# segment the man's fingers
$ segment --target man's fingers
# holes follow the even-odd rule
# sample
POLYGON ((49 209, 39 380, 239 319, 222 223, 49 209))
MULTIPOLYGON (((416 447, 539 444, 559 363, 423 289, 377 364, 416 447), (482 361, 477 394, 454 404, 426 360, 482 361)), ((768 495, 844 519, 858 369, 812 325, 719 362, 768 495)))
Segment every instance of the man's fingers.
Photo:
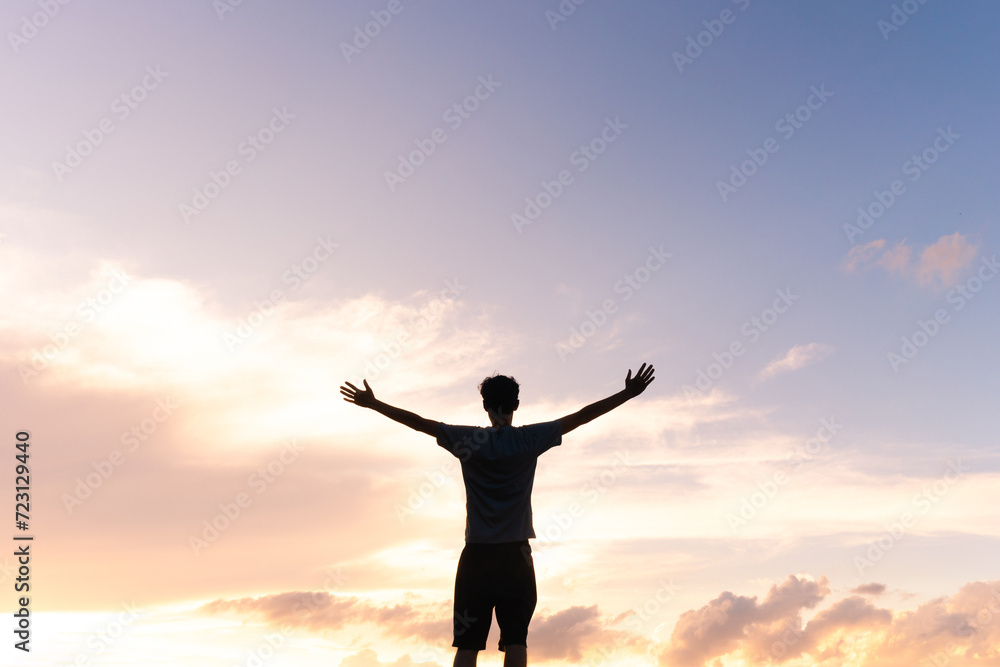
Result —
POLYGON ((637 389, 641 392, 651 383, 654 378, 654 367, 643 362, 636 376, 637 381, 641 382, 641 385, 637 389))

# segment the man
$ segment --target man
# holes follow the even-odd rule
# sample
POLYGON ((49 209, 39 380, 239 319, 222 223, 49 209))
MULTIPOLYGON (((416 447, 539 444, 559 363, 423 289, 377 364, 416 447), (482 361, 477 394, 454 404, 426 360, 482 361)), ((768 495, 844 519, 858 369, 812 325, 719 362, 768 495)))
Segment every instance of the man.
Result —
POLYGON ((535 576, 528 539, 535 538, 531 517, 530 495, 538 456, 560 443, 563 435, 641 394, 653 379, 654 368, 643 363, 634 379, 629 368, 623 390, 559 420, 520 427, 512 427, 512 416, 518 405, 519 384, 511 377, 496 375, 485 379, 479 387, 492 427, 453 426, 433 421, 377 400, 365 379, 363 391, 349 382, 339 388, 345 400, 376 411, 396 421, 431 436, 461 460, 467 499, 466 545, 461 555, 456 578, 453 646, 457 648, 454 667, 475 667, 479 650, 484 650, 494 608, 501 631, 499 649, 505 652, 504 667, 526 666, 526 632, 537 601, 535 576))

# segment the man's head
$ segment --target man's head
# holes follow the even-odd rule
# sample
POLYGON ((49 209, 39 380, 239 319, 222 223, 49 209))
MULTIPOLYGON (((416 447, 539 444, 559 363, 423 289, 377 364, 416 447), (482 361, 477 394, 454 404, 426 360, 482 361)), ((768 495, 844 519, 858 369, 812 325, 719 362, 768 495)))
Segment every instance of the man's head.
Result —
POLYGON ((487 378, 478 386, 483 399, 483 406, 487 411, 494 426, 499 426, 505 424, 511 424, 512 414, 517 408, 519 404, 518 395, 520 385, 511 377, 496 374, 487 378))

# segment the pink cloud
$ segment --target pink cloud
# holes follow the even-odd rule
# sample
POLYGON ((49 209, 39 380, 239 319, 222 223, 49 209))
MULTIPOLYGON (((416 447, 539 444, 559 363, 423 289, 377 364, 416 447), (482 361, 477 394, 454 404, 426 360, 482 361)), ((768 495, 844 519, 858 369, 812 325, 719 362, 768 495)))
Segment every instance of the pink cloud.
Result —
MULTIPOLYGON (((763 603, 758 603, 755 597, 737 596, 727 591, 699 609, 682 614, 669 641, 661 645, 660 662, 664 667, 701 666, 727 655, 739 656, 747 666, 782 664, 887 667, 909 667, 920 664, 946 664, 950 667, 975 667, 993 664, 1000 650, 1000 581, 967 583, 951 598, 942 597, 928 602, 911 611, 896 613, 876 606, 856 595, 837 601, 802 626, 801 611, 815 606, 831 592, 822 578, 815 583, 792 576, 781 585, 772 587, 763 603), (850 661, 843 647, 850 644, 856 652, 860 644, 853 639, 864 639, 862 652, 850 661)), ((853 592, 878 594, 886 590, 883 584, 872 583, 857 587, 853 592)))
POLYGON ((227 615, 258 620, 274 626, 290 626, 317 632, 339 629, 348 625, 371 624, 381 628, 385 635, 400 639, 416 639, 437 643, 451 640, 450 608, 443 603, 419 606, 407 603, 379 605, 357 597, 323 592, 291 592, 231 600, 216 600, 201 606, 200 612, 210 615, 227 615))
POLYGON ((790 575, 783 584, 772 586, 763 602, 758 604, 756 597, 739 596, 727 591, 699 609, 683 612, 675 626, 668 645, 660 654, 660 664, 669 667, 699 667, 709 660, 743 648, 759 653, 762 648, 780 639, 786 627, 798 628, 801 624, 801 611, 816 606, 830 591, 825 576, 813 582, 790 575))
POLYGON ((614 622, 602 618, 597 605, 587 607, 575 606, 532 620, 529 635, 530 649, 532 660, 566 660, 576 664, 583 664, 585 655, 602 652, 625 651, 646 653, 651 643, 637 634, 608 628, 614 622))
POLYGON ((834 352, 834 347, 823 343, 810 343, 810 344, 794 346, 782 357, 773 361, 760 372, 759 377, 763 380, 784 372, 794 371, 822 360, 834 352))
POLYGON ((843 261, 842 266, 848 273, 852 273, 864 267, 868 264, 881 252, 885 245, 885 240, 879 239, 860 246, 853 246, 843 261))
POLYGON ((871 664, 877 667, 900 667, 918 664, 936 664, 951 667, 975 667, 995 664, 1000 651, 1000 581, 974 582, 966 584, 951 598, 942 597, 928 602, 911 611, 903 612, 896 616, 881 641, 870 653, 871 664))
POLYGON ((906 243, 905 239, 886 250, 886 240, 880 239, 851 249, 842 262, 842 267, 846 272, 851 273, 873 266, 879 266, 891 275, 915 282, 919 286, 940 291, 954 286, 974 262, 978 248, 960 233, 941 237, 934 243, 922 249, 914 260, 914 248, 906 243))
POLYGON ((970 243, 957 231, 954 235, 941 237, 937 243, 927 247, 921 252, 920 261, 915 268, 916 278, 921 285, 930 286, 936 289, 943 289, 951 287, 957 283, 961 275, 972 263, 975 259, 977 248, 970 243))
POLYGON ((876 261, 877 264, 886 270, 889 274, 904 277, 908 275, 911 271, 911 265, 912 247, 906 245, 905 239, 884 252, 876 261))
MULTIPOLYGON (((724 657, 739 658, 749 667, 784 664, 865 667, 909 667, 926 664, 946 664, 950 667, 979 667, 993 664, 1000 651, 1000 581, 967 583, 954 596, 937 598, 908 611, 896 612, 873 604, 860 595, 879 595, 886 587, 875 582, 855 587, 849 596, 824 606, 832 591, 825 576, 814 580, 793 575, 770 588, 763 600, 726 591, 704 605, 681 614, 668 641, 655 643, 643 634, 615 629, 629 614, 604 615, 597 605, 575 606, 535 617, 528 637, 532 662, 560 661, 581 664, 606 661, 610 655, 624 654, 666 667, 692 667, 715 664, 724 657), (804 611, 820 608, 807 622, 803 623, 804 611)), ((202 606, 201 613, 259 620, 278 627, 291 626, 323 634, 343 632, 350 626, 362 623, 374 625, 386 638, 416 640, 443 647, 451 643, 450 603, 380 605, 357 597, 305 592, 293 592, 252 598, 217 600, 202 606)), ((370 648, 344 659, 340 667, 433 667, 433 663, 415 663, 407 654, 390 663, 381 662, 370 648)))
MULTIPOLYGON (((343 631, 348 626, 366 624, 376 626, 386 638, 422 641, 439 646, 449 646, 452 639, 451 601, 422 605, 403 603, 392 605, 379 605, 357 597, 324 592, 291 592, 230 600, 218 599, 198 608, 202 614, 228 616, 258 621, 280 628, 293 627, 319 633, 343 631)), ((536 614, 531 623, 529 641, 532 661, 569 661, 580 664, 585 657, 619 651, 648 655, 652 642, 639 634, 610 628, 615 620, 604 618, 595 604, 589 607, 575 606, 548 614, 536 614)), ((364 651, 346 659, 340 667, 410 667, 409 656, 403 656, 394 663, 380 663, 374 651, 364 651)))
POLYGON ((849 592, 862 595, 873 595, 875 596, 883 594, 886 590, 886 585, 879 583, 873 582, 868 584, 864 584, 856 587, 849 592))

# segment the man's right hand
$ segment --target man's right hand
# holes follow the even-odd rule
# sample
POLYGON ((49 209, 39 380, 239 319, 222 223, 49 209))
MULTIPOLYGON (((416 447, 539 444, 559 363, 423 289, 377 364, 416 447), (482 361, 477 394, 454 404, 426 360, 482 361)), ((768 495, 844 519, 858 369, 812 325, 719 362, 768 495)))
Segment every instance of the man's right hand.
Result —
POLYGON ((635 378, 632 377, 630 368, 626 377, 625 389, 613 395, 589 405, 574 413, 565 417, 560 420, 562 433, 566 434, 583 424, 587 423, 596 418, 603 415, 642 393, 653 379, 654 370, 652 366, 647 367, 645 362, 640 368, 635 378))
POLYGON ((638 371, 634 379, 631 375, 631 369, 629 369, 625 382, 625 390, 630 397, 633 398, 641 394, 654 378, 653 375, 654 369, 651 365, 647 368, 645 362, 638 371))

